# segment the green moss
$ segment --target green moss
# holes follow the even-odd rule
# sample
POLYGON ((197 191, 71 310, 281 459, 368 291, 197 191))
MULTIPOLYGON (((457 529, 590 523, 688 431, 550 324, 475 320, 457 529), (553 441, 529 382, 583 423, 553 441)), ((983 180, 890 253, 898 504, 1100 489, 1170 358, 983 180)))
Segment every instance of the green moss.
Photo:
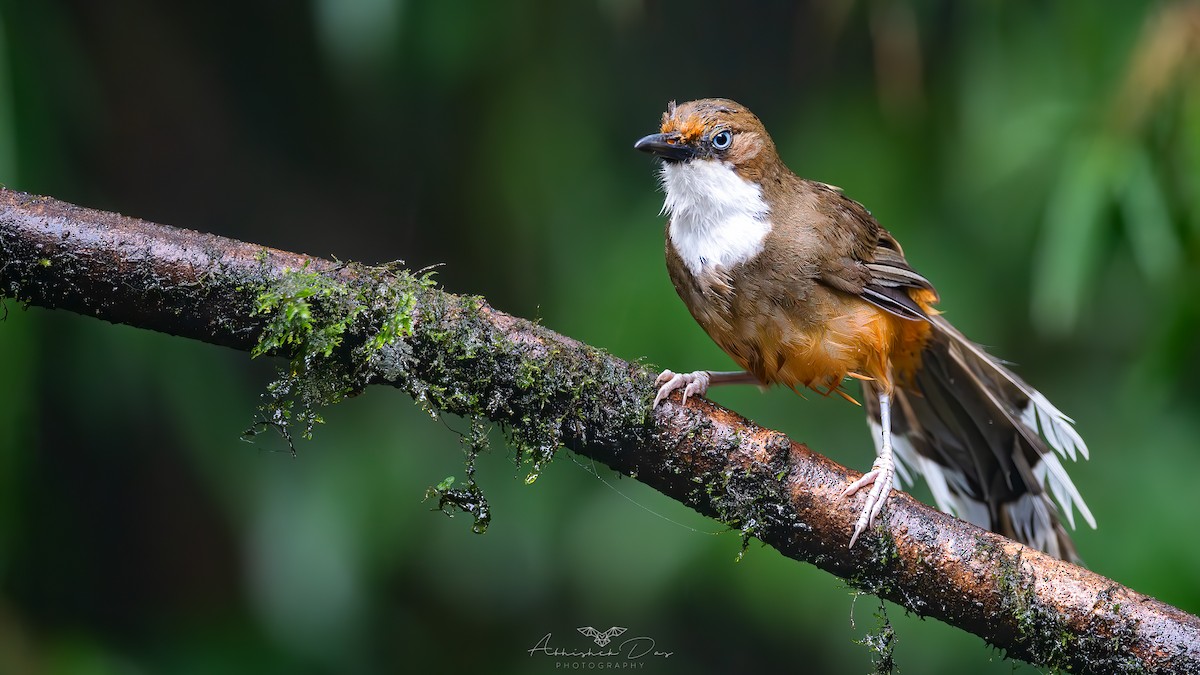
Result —
POLYGON ((854 642, 864 646, 873 653, 872 658, 875 674, 884 675, 894 672, 896 666, 894 656, 894 651, 896 640, 896 634, 892 625, 889 620, 884 602, 880 600, 879 609, 874 615, 877 621, 875 629, 869 632, 860 640, 854 642))
POLYGON ((881 522, 876 522, 876 529, 877 536, 871 539, 869 547, 876 561, 876 566, 885 569, 890 569, 901 562, 901 557, 895 540, 890 529, 884 526, 881 522))
POLYGON ((415 276, 395 267, 349 267, 329 274, 300 268, 271 279, 256 293, 255 312, 268 318, 254 355, 269 353, 287 357, 288 365, 268 387, 257 423, 246 433, 248 438, 269 429, 281 434, 294 454, 293 435, 309 438, 315 425, 323 422, 318 411, 360 391, 370 382, 387 381, 404 389, 435 419, 447 411, 473 421, 465 484, 450 483, 429 488, 441 511, 467 511, 476 518, 476 531, 485 531, 490 514, 489 506, 474 478, 474 461, 487 448, 485 436, 474 431, 485 419, 495 420, 505 435, 526 483, 534 483, 562 445, 590 430, 594 440, 605 440, 605 434, 627 434, 644 424, 649 413, 647 387, 602 351, 582 345, 568 350, 556 343, 557 337, 533 323, 511 318, 522 339, 516 342, 495 324, 495 316, 482 298, 447 294, 434 290, 428 274, 415 276))
POLYGON ((901 557, 895 541, 890 532, 882 523, 877 521, 870 531, 873 536, 860 536, 855 545, 865 547, 870 555, 870 561, 859 567, 855 574, 847 579, 848 583, 858 589, 880 596, 889 594, 893 589, 889 582, 889 575, 896 572, 901 561, 901 557))
POLYGON ((487 430, 483 420, 477 419, 472 421, 470 432, 463 436, 463 443, 467 446, 466 475, 466 485, 462 488, 452 488, 455 481, 454 476, 448 477, 426 491, 425 500, 437 499, 437 509, 451 518, 457 510, 470 514, 474 520, 472 528, 475 533, 482 534, 486 532, 491 519, 490 505, 475 480, 476 460, 479 454, 488 448, 487 430))
POLYGON ((739 529, 741 537, 741 544, 738 552, 735 558, 735 562, 741 562, 748 550, 750 541, 757 534, 759 525, 757 521, 752 516, 742 522, 739 529))
POLYGON ((1002 602, 1002 610, 1016 621, 1017 640, 1029 650, 1031 661, 1057 670, 1064 667, 1072 649, 1072 635, 1058 616, 1041 605, 1036 596, 1033 581, 1021 568, 1022 559, 1019 553, 1011 557, 1003 556, 1000 561, 1000 573, 997 580, 1002 602))
POLYGON ((288 365, 280 370, 276 379, 267 386, 258 421, 243 435, 249 440, 268 428, 278 432, 295 455, 294 433, 310 439, 315 426, 324 422, 320 410, 362 390, 369 382, 380 377, 398 377, 404 370, 407 352, 400 342, 413 332, 416 294, 433 283, 428 273, 417 277, 393 265, 379 267, 347 266, 355 280, 351 282, 337 274, 313 271, 306 265, 299 269, 286 269, 283 274, 265 284, 256 295, 253 314, 267 316, 267 322, 251 355, 275 354, 288 358, 288 365))
MULTIPOLYGON (((1093 617, 1094 627, 1081 633, 1074 632, 1059 614, 1046 606, 1037 598, 1034 579, 1023 571, 1021 554, 1001 558, 998 586, 1002 600, 1001 611, 1015 619, 1018 642, 1027 653, 1025 659, 1061 672, 1071 672, 1075 664, 1083 660, 1082 670, 1089 672, 1118 673, 1143 673, 1143 663, 1130 652, 1129 646, 1135 642, 1136 636, 1128 621, 1121 618, 1119 608, 1113 607, 1115 617, 1093 617)), ((1099 594, 1097 605, 1102 606, 1108 603, 1108 591, 1099 594)))
MULTIPOLYGON (((569 354, 561 354, 551 338, 542 343, 545 352, 532 359, 528 344, 515 344, 498 334, 490 320, 482 315, 486 305, 479 298, 455 298, 423 308, 435 326, 440 316, 453 316, 453 330, 422 330, 422 345, 417 356, 422 365, 423 381, 409 384, 418 400, 434 412, 448 411, 469 417, 481 416, 500 421, 518 466, 525 470, 525 483, 534 483, 566 438, 588 426, 584 420, 598 418, 603 389, 629 388, 628 372, 603 372, 611 361, 604 352, 584 346, 569 354), (455 385, 432 385, 436 382, 455 385)), ((622 426, 645 421, 646 409, 622 411, 622 426)), ((541 329, 528 321, 522 330, 535 334, 541 329)))
POLYGON ((708 512, 741 534, 741 545, 735 559, 739 563, 748 551, 751 539, 763 539, 767 533, 790 533, 808 530, 808 526, 796 519, 794 512, 781 506, 790 501, 788 484, 782 479, 787 475, 789 443, 786 439, 771 452, 767 461, 746 466, 728 463, 728 459, 745 440, 740 434, 730 433, 721 438, 719 442, 702 450, 711 457, 702 463, 723 468, 690 477, 696 487, 690 492, 684 503, 708 512))

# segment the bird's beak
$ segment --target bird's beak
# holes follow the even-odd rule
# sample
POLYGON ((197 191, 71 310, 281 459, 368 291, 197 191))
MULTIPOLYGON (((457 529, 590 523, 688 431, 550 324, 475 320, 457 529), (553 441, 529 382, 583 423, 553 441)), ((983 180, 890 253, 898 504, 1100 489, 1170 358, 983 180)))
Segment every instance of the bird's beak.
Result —
POLYGON ((690 145, 683 143, 678 133, 660 133, 646 136, 638 140, 634 145, 635 149, 650 153, 668 161, 685 161, 691 159, 695 156, 695 150, 690 145))

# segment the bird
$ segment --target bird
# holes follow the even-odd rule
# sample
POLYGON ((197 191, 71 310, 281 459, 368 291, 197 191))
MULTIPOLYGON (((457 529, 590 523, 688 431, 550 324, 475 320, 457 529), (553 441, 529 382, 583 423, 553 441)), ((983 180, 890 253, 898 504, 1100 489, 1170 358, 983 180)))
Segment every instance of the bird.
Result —
POLYGON ((923 476, 940 510, 1060 558, 1079 563, 1078 553, 1057 511, 1075 528, 1074 509, 1094 529, 1095 519, 1058 458, 1088 458, 1088 449, 1072 420, 1003 363, 960 333, 935 306, 940 298, 932 283, 909 264, 898 241, 860 204, 832 185, 798 177, 785 165, 763 123, 748 108, 730 99, 712 98, 667 105, 658 132, 639 138, 633 147, 661 159, 659 178, 664 194, 666 267, 676 291, 699 324, 742 370, 660 373, 653 408, 681 389, 681 403, 722 384, 783 385, 797 392, 807 389, 857 402, 845 386, 858 379, 877 454, 871 469, 844 489, 842 499, 866 490, 866 497, 850 535, 849 548, 877 520, 892 489, 901 489, 923 476))

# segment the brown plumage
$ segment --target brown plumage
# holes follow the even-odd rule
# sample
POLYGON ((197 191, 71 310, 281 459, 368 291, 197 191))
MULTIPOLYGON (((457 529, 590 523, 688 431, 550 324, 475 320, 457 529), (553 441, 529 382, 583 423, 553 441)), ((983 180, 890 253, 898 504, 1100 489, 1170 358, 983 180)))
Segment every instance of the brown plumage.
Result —
MULTIPOLYGON (((774 143, 757 117, 743 106, 722 98, 669 105, 658 133, 639 140, 637 147, 663 157, 663 181, 667 194, 667 267, 674 286, 698 323, 756 382, 842 394, 848 377, 863 380, 863 395, 873 427, 880 427, 876 467, 846 492, 850 493, 878 478, 854 533, 855 538, 879 511, 892 480, 891 446, 895 442, 898 475, 910 483, 914 474, 925 475, 941 508, 1059 556, 1075 559, 1075 550, 1045 490, 1049 486, 1070 519, 1074 505, 1094 527, 1095 523, 1053 452, 1071 456, 1087 449, 1066 418, 1038 393, 960 334, 933 308, 939 297, 930 282, 910 267, 898 242, 861 206, 834 187, 795 176, 779 159, 774 143)), ((666 371, 660 399, 676 388, 702 393, 710 382, 749 381, 747 376, 700 371, 682 376, 666 371)))

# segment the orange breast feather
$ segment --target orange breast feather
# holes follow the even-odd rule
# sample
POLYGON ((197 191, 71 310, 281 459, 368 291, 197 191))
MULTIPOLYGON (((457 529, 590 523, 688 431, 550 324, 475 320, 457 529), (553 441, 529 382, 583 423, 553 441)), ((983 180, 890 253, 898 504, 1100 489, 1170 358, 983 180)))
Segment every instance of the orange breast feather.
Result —
MULTIPOLYGON (((849 399, 841 387, 847 377, 877 381, 887 390, 910 381, 921 362, 921 355, 932 330, 927 322, 903 319, 855 296, 839 295, 824 305, 820 321, 801 321, 791 317, 777 315, 753 326, 747 326, 724 339, 714 335, 718 342, 743 367, 768 384, 782 384, 793 389, 806 387, 825 394, 837 393, 849 399)), ((936 297, 931 291, 913 290, 913 298, 927 313, 936 313, 931 304, 936 297)))

